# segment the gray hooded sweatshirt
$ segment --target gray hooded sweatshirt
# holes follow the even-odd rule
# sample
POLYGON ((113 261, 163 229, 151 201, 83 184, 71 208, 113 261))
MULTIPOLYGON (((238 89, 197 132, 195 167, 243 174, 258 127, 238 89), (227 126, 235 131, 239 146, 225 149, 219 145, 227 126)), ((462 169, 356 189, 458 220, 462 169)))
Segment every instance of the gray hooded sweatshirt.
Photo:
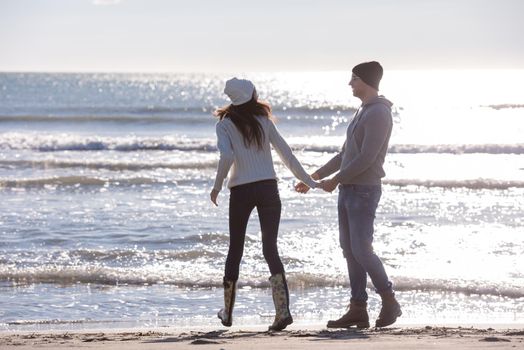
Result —
POLYGON ((316 172, 322 179, 338 171, 340 171, 333 177, 341 184, 381 185, 381 178, 385 176, 383 165, 388 148, 388 144, 392 129, 392 118, 391 109, 392 103, 383 96, 379 96, 360 107, 348 127, 347 132, 346 140, 340 152, 316 172))

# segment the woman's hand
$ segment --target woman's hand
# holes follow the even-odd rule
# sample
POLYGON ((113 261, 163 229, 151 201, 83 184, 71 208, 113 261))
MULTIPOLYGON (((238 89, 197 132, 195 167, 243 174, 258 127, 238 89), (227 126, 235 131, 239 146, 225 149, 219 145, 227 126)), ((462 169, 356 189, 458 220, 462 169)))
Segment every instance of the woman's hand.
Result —
MULTIPOLYGON (((304 183, 303 182, 299 182, 299 183, 295 185, 295 189, 297 192, 305 194, 306 193, 310 190, 310 187, 304 183)), ((318 180, 321 178, 320 177, 315 171, 314 173, 310 175, 313 180, 318 180)), ((317 188, 322 188, 320 182, 316 181, 315 183, 316 183, 317 188)))
POLYGON ((295 190, 300 193, 304 193, 304 194, 308 192, 310 188, 305 184, 303 182, 299 182, 299 183, 295 185, 295 190))
POLYGON ((218 191, 214 189, 213 189, 210 194, 210 200, 216 205, 214 206, 218 206, 217 202, 217 198, 219 193, 219 191, 218 191))

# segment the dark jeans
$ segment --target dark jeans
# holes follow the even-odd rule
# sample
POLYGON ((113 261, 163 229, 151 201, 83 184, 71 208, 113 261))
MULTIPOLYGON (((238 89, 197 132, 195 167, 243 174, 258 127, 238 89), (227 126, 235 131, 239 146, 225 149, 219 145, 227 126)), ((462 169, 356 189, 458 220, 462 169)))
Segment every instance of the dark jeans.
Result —
POLYGON ((351 291, 351 299, 357 301, 367 301, 368 296, 366 292, 367 276, 368 273, 378 293, 384 293, 392 292, 392 285, 388 278, 382 263, 373 250, 372 244, 373 240, 375 214, 381 195, 381 185, 340 185, 338 204, 339 230, 340 244, 347 262, 351 291))
POLYGON ((226 262, 225 273, 226 279, 236 281, 239 275, 239 267, 243 253, 246 229, 251 212, 256 206, 259 217, 262 235, 263 253, 265 259, 268 264, 271 275, 283 273, 284 269, 278 253, 277 244, 278 231, 281 212, 281 203, 276 180, 266 180, 262 181, 231 187, 229 209, 229 220, 230 242, 228 254, 226 262))

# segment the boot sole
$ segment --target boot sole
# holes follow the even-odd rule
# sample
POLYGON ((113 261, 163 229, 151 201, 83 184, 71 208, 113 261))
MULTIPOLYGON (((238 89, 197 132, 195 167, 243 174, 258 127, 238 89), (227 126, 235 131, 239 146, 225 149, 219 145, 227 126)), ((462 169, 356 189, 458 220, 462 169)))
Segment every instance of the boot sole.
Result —
POLYGON ((290 317, 286 319, 276 327, 269 326, 268 329, 268 331, 280 331, 286 328, 287 326, 292 324, 293 323, 293 319, 294 318, 290 317))
POLYGON ((220 312, 219 314, 218 312, 217 317, 220 319, 223 326, 230 327, 232 326, 232 320, 229 322, 224 322, 224 321, 220 316, 220 312))
POLYGON ((352 323, 339 325, 332 325, 328 324, 327 327, 328 328, 351 328, 354 326, 359 329, 369 328, 370 326, 369 322, 356 322, 352 323))
POLYGON ((380 324, 380 325, 376 323, 375 326, 377 328, 381 328, 386 327, 395 323, 398 317, 400 317, 402 315, 402 311, 399 311, 399 312, 395 318, 393 319, 387 320, 389 321, 380 324))

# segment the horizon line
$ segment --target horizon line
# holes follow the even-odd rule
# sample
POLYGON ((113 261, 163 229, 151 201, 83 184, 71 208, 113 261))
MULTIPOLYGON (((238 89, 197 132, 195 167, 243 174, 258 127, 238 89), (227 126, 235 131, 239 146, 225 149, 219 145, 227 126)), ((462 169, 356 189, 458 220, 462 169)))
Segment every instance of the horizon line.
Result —
MULTIPOLYGON (((20 70, 0 69, 0 74, 246 74, 291 73, 309 73, 350 72, 351 68, 346 69, 333 69, 289 70, 240 70, 236 71, 228 70, 203 70, 199 71, 171 70, 90 70, 30 70, 20 70)), ((524 68, 449 68, 424 68, 416 67, 414 68, 401 68, 385 69, 385 71, 451 71, 449 72, 464 71, 472 72, 479 71, 524 71, 524 68)))

